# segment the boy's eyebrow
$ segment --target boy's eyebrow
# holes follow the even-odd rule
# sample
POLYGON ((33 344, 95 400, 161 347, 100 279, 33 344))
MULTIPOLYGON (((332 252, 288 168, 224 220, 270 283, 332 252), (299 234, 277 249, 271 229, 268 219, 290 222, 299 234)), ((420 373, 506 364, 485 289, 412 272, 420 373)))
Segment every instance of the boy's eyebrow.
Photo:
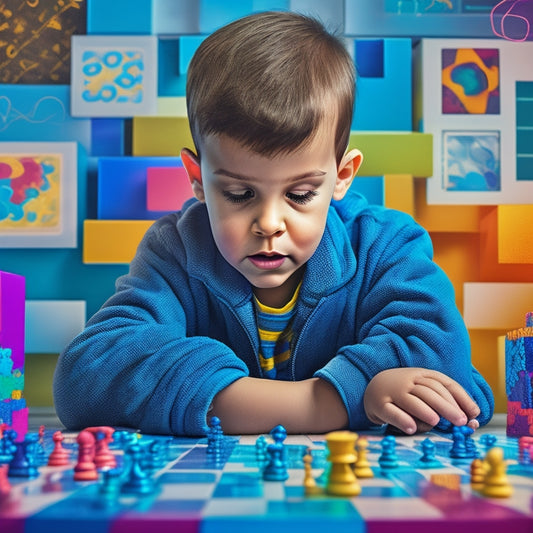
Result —
MULTIPOLYGON (((222 168, 220 168, 212 172, 217 175, 226 176, 235 179, 245 181, 252 181, 257 178, 251 177, 229 171, 222 168)), ((327 174, 327 172, 317 169, 295 176, 287 179, 290 181, 300 181, 300 180, 312 177, 319 177, 323 176, 327 174)))

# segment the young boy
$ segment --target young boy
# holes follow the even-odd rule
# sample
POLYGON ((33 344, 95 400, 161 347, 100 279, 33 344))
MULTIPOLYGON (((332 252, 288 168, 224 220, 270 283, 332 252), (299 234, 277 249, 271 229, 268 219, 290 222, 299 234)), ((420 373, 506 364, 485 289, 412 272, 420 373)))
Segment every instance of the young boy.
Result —
POLYGON ((116 291, 60 357, 54 380, 57 413, 69 428, 99 425, 129 426, 147 433, 204 434, 210 416, 218 416, 226 433, 262 433, 281 423, 289 432, 319 433, 341 428, 364 429, 376 424, 390 424, 407 433, 453 424, 477 427, 492 418, 493 400, 490 388, 471 364, 468 334, 455 304, 452 286, 443 272, 432 262, 432 245, 426 232, 405 214, 369 205, 360 195, 346 194, 363 158, 358 150, 347 151, 355 90, 354 64, 341 42, 314 20, 292 13, 262 13, 247 17, 220 29, 203 42, 190 64, 187 87, 188 111, 196 152, 184 149, 181 155, 196 197, 179 212, 158 220, 146 234, 126 275, 118 280, 116 291))

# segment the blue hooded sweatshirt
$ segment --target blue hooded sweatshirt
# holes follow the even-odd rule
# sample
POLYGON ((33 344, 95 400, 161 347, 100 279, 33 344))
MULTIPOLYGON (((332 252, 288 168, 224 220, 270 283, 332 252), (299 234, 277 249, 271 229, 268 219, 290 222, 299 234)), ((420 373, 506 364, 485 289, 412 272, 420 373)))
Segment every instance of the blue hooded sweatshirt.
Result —
MULTIPOLYGON (((193 200, 177 213, 160 218, 146 233, 130 266, 129 273, 117 280, 116 292, 88 322, 85 330, 60 355, 54 379, 55 406, 59 417, 67 428, 75 429, 97 425, 127 426, 149 433, 200 435, 207 431, 207 412, 216 394, 236 380, 246 376, 263 377, 258 357, 259 342, 251 284, 221 256, 214 242, 205 205, 193 200)), ((444 272, 432 261, 433 249, 428 233, 407 214, 368 204, 362 197, 352 193, 340 202, 331 202, 325 231, 318 248, 307 264, 294 316, 290 363, 287 379, 300 380, 316 376, 334 385, 347 409, 351 431, 372 427, 363 408, 363 395, 370 380, 382 370, 398 367, 421 367, 438 370, 460 383, 481 408, 480 425, 492 418, 493 398, 490 388, 471 363, 469 335, 455 303, 453 287, 444 272)))

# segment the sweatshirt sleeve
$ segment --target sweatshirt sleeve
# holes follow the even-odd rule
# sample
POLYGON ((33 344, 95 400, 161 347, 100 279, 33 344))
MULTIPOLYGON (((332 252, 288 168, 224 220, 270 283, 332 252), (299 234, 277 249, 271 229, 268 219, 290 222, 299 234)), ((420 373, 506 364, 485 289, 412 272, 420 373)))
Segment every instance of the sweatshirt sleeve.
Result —
POLYGON ((131 265, 129 274, 118 279, 115 293, 89 321, 85 329, 60 355, 54 378, 54 397, 57 414, 66 427, 74 429, 98 425, 125 426, 151 433, 190 435, 205 434, 207 411, 215 395, 234 381, 248 374, 246 366, 226 345, 208 337, 187 336, 188 320, 192 320, 195 295, 184 267, 185 258, 180 258, 180 246, 174 218, 153 225, 144 238, 131 265))
MULTIPOLYGON (((363 216, 357 229, 358 238, 354 238, 358 267, 357 277, 360 288, 358 295, 356 318, 358 335, 357 342, 341 348, 333 359, 316 374, 334 385, 343 399, 349 414, 350 429, 360 429, 371 425, 362 406, 365 388, 374 375, 386 369, 398 367, 421 367, 440 371, 460 383, 482 410, 477 420, 483 425, 492 418, 494 406, 492 391, 484 379, 472 365, 468 332, 456 304, 453 286, 446 275, 433 260, 432 242, 426 231, 405 214, 391 212, 383 218, 363 216)), ((450 423, 441 419, 440 428, 447 429, 450 423)))

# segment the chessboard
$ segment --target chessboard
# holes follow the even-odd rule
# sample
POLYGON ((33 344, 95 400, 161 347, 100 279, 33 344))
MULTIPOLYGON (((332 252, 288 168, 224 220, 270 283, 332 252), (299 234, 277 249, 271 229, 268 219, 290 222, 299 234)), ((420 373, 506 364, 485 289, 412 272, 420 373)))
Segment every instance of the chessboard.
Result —
POLYGON ((76 481, 75 476, 80 454, 79 434, 63 432, 61 445, 68 457, 67 463, 56 467, 43 464, 57 445, 57 432, 43 428, 38 440, 42 446, 40 464, 32 477, 7 477, 0 495, 0 532, 5 533, 44 533, 65 531, 79 533, 195 532, 314 533, 400 533, 407 532, 456 533, 478 531, 486 533, 508 531, 514 533, 533 532, 533 466, 530 455, 519 451, 518 441, 502 434, 472 436, 476 452, 482 460, 489 447, 501 447, 505 461, 505 474, 513 493, 505 498, 486 497, 471 487, 471 459, 450 457, 454 444, 449 435, 436 433, 412 436, 395 436, 395 464, 380 465, 385 435, 380 433, 363 434, 368 444, 365 452, 374 477, 356 480, 362 489, 356 497, 328 495, 327 488, 331 465, 324 435, 287 436, 283 443, 283 461, 287 476, 282 482, 264 480, 265 456, 257 442, 272 441, 270 436, 222 436, 215 453, 207 438, 194 439, 144 435, 116 430, 108 448, 116 460, 116 466, 101 468, 93 481, 76 481), (307 495, 303 481, 310 474, 316 482, 316 494, 307 495), (433 450, 432 466, 421 461, 429 441, 433 450), (131 483, 132 472, 139 484, 131 483), (306 464, 305 456, 313 460, 306 464))

